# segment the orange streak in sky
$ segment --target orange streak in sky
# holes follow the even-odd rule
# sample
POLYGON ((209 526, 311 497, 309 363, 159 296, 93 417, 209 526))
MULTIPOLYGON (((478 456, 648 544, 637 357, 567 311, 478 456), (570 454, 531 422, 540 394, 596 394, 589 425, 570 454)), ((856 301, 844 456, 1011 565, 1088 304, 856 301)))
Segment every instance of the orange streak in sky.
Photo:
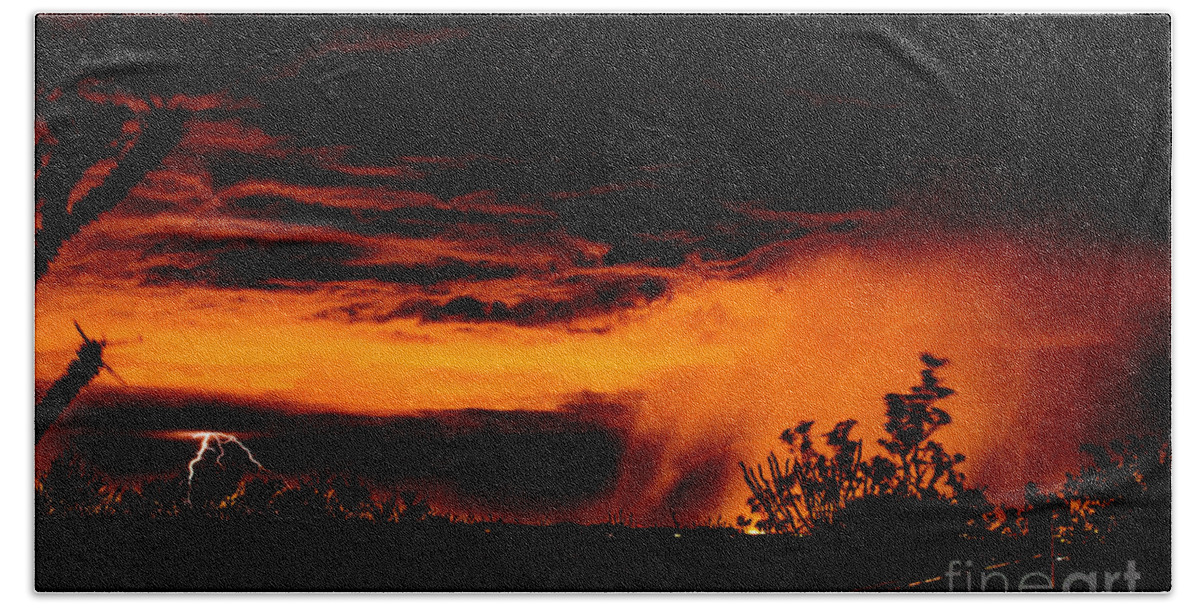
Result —
POLYGON ((82 175, 69 194, 66 208, 68 212, 94 188, 104 183, 107 177, 117 165, 117 158, 106 158, 96 162, 84 171, 82 175))

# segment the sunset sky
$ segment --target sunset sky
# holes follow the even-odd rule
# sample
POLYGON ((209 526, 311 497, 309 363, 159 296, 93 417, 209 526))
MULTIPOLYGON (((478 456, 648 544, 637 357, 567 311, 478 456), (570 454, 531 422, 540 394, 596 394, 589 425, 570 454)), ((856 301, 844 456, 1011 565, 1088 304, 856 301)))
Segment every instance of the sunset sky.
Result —
POLYGON ((936 438, 965 455, 967 476, 999 500, 1019 500, 1026 480, 1051 485, 1079 466, 1080 443, 1168 429, 1170 396, 1170 133, 1169 23, 1162 18, 757 17, 668 18, 328 17, 48 17, 37 20, 36 158, 40 172, 59 153, 89 159, 83 178, 62 184, 39 172, 37 189, 76 202, 102 181, 164 112, 186 113, 182 138, 122 202, 67 242, 36 287, 35 376, 40 390, 62 374, 81 342, 71 321, 110 341, 104 357, 126 384, 103 372, 38 450, 42 460, 73 442, 118 472, 149 475, 183 467, 193 446, 168 435, 181 429, 237 432, 270 469, 293 472, 342 468, 376 478, 425 480, 447 505, 482 504, 519 514, 556 508, 564 518, 601 519, 618 509, 652 518, 671 508, 695 518, 748 512, 737 461, 762 461, 783 429, 810 418, 820 433, 849 417, 870 446, 882 433, 884 395, 918 383, 922 351, 951 360, 938 374, 958 393, 943 404, 954 420, 936 438), (460 464, 502 479, 477 497, 460 464), (564 497, 547 478, 571 475, 564 497))

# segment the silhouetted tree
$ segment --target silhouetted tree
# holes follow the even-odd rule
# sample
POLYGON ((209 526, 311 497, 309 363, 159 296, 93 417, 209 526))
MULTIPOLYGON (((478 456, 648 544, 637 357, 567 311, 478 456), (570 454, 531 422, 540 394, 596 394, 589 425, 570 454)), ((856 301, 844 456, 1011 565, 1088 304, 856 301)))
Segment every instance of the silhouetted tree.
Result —
POLYGON ((403 511, 398 514, 400 520, 407 521, 415 521, 427 519, 431 514, 431 510, 427 502, 412 491, 405 491, 400 493, 400 499, 404 505, 403 511))
POLYGON ((134 111, 130 105, 86 103, 68 91, 53 102, 48 97, 37 102, 38 137, 35 143, 40 165, 35 175, 35 193, 39 222, 35 234, 35 281, 40 281, 65 242, 102 214, 119 204, 148 172, 156 168, 181 139, 188 112, 180 108, 163 107, 144 102, 138 106, 144 111, 134 111), (90 169, 105 161, 112 165, 100 182, 72 203, 70 195, 90 169), (137 123, 136 133, 121 146, 114 157, 110 145, 128 137, 125 126, 130 120, 137 123))
POLYGON ((847 419, 825 434, 826 444, 832 448, 833 455, 829 456, 815 449, 810 435, 813 421, 805 421, 783 432, 780 438, 792 456, 782 461, 772 452, 768 456, 766 474, 760 465, 752 469, 740 463, 746 481, 754 495, 750 502, 753 512, 763 515, 760 525, 764 530, 776 532, 806 533, 822 523, 830 523, 834 512, 844 507, 848 500, 878 491, 874 477, 863 474, 861 441, 851 441, 848 436, 856 421, 847 419))
POLYGON ((932 404, 954 394, 954 390, 940 385, 933 371, 948 361, 923 353, 920 360, 927 366, 922 372, 922 384, 911 388, 912 392, 904 394, 891 393, 885 396, 887 421, 884 427, 890 438, 879 440, 879 444, 899 459, 900 476, 895 494, 906 496, 915 494, 924 497, 939 497, 942 491, 938 485, 944 481, 955 492, 962 491, 961 474, 954 472, 954 465, 966 460, 962 454, 948 455, 940 444, 928 439, 935 431, 951 422, 950 414, 932 404))
POLYGON ((272 511, 271 506, 272 500, 288 487, 282 480, 268 477, 258 474, 251 474, 243 477, 234 493, 229 496, 224 503, 224 510, 232 514, 251 516, 259 516, 270 515, 272 511))
POLYGON ((1115 440, 1106 445, 1084 444, 1080 449, 1090 457, 1091 463, 1082 468, 1078 476, 1068 473, 1063 490, 1064 499, 1086 498, 1103 501, 1109 504, 1140 506, 1164 498, 1170 487, 1170 452, 1168 443, 1157 436, 1131 436, 1115 440))
POLYGON ((83 339, 83 344, 79 347, 75 359, 70 363, 66 372, 54 383, 35 407, 35 444, 40 440, 51 425, 55 422, 84 387, 103 369, 110 369, 103 361, 102 354, 107 342, 103 340, 92 340, 86 336, 77 322, 75 327, 83 339))
POLYGON ((282 518, 296 520, 311 520, 330 516, 330 510, 327 497, 318 486, 310 484, 303 484, 286 488, 275 495, 270 503, 272 512, 282 518))
POLYGON ((1035 539, 1051 538, 1056 543, 1081 544, 1110 537, 1115 533, 1121 535, 1135 534, 1142 537, 1170 523, 1170 452, 1168 443, 1157 436, 1129 436, 1105 445, 1085 444, 1079 449, 1089 456, 1090 463, 1084 465, 1078 474, 1067 473, 1061 491, 1043 492, 1032 482, 1026 485, 1025 507, 1019 515, 1026 534, 1035 539))
MULTIPOLYGON (((182 138, 187 112, 159 101, 118 104, 100 104, 88 102, 62 90, 80 84, 72 81, 61 87, 42 86, 46 93, 37 100, 35 149, 39 161, 35 176, 35 284, 40 281, 65 242, 102 214, 119 204, 150 170, 155 169, 182 138), (72 198, 72 193, 85 184, 85 176, 100 181, 72 198), (105 163, 105 170, 97 171, 105 163)), ((104 364, 101 358, 104 343, 84 338, 77 357, 35 410, 35 443, 104 364)))
POLYGON ((849 438, 856 420, 843 420, 823 436, 831 454, 816 449, 810 435, 814 421, 805 421, 783 432, 780 438, 791 456, 781 461, 772 451, 767 458, 767 468, 739 463, 752 496, 748 501, 752 511, 760 516, 757 526, 766 532, 809 533, 821 527, 857 525, 866 519, 887 521, 887 517, 880 517, 881 511, 927 513, 939 509, 943 516, 954 510, 956 519, 967 521, 990 508, 980 492, 966 489, 964 475, 954 468, 966 458, 961 454, 950 454, 929 436, 951 421, 949 414, 933 404, 954 394, 952 389, 942 386, 934 371, 948 362, 923 353, 922 383, 906 394, 892 393, 885 396, 887 422, 883 425, 888 438, 877 440, 888 454, 865 461, 861 441, 849 438), (931 504, 917 506, 910 501, 923 501, 931 504))
POLYGON ((36 486, 36 509, 38 514, 60 516, 97 514, 105 509, 107 489, 104 480, 76 454, 54 459, 36 486))
POLYGON ((182 504, 186 496, 186 488, 182 479, 154 479, 145 481, 137 488, 126 489, 121 496, 121 511, 132 516, 143 518, 155 518, 176 516, 187 506, 182 504))

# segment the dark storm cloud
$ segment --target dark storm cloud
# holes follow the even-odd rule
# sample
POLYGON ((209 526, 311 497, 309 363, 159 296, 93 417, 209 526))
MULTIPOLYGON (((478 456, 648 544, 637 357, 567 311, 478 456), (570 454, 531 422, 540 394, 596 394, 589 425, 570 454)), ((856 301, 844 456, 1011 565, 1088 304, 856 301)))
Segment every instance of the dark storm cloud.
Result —
POLYGON ((419 32, 405 29, 385 28, 352 29, 348 28, 330 33, 316 46, 303 53, 301 57, 280 69, 276 74, 285 77, 295 76, 305 64, 332 53, 372 53, 403 50, 422 45, 434 44, 441 41, 458 39, 467 36, 467 31, 459 28, 444 29, 427 32, 419 32))
POLYGON ((288 406, 167 392, 89 389, 61 426, 73 434, 72 443, 93 466, 113 475, 146 475, 175 473, 185 469, 198 444, 178 431, 216 431, 237 434, 271 472, 287 475, 351 474, 382 483, 423 482, 449 488, 460 500, 485 499, 512 505, 568 504, 597 498, 612 489, 627 444, 628 406, 596 395, 555 411, 495 411, 467 409, 398 416, 358 416, 338 414, 292 414, 278 408, 288 406))
POLYGON ((437 194, 447 197, 483 187, 498 187, 506 198, 537 192, 577 190, 638 179, 638 166, 677 163, 676 175, 657 176, 660 196, 615 208, 579 211, 592 220, 571 225, 606 228, 648 213, 695 227, 719 212, 720 201, 765 200, 778 210, 822 212, 884 207, 924 158, 986 157, 1001 175, 1016 178, 1015 193, 988 211, 1020 215, 1030 194, 1055 200, 1111 227, 1154 233, 1163 208, 1161 176, 1149 175, 1162 160, 1169 136, 1168 20, 1160 17, 947 17, 841 17, 419 18, 405 23, 418 30, 458 25, 472 33, 464 39, 385 56, 327 57, 264 96, 313 119, 300 131, 284 112, 265 117, 278 130, 315 144, 336 139, 368 158, 387 158, 413 152, 451 156, 477 152, 523 160, 498 174, 466 173, 437 194), (329 95, 318 101, 300 91, 320 78, 329 95))
POLYGON ((189 265, 166 264, 153 266, 145 270, 143 282, 152 285, 176 284, 200 284, 217 287, 264 288, 281 287, 296 283, 306 284, 371 280, 388 283, 426 287, 445 282, 489 280, 511 278, 517 274, 518 268, 481 262, 472 264, 453 259, 443 259, 427 264, 402 265, 398 264, 375 265, 351 263, 364 255, 362 248, 341 243, 277 239, 204 239, 184 237, 158 243, 147 251, 148 255, 179 253, 199 254, 205 261, 189 265))
MULTIPOLYGON (((350 231, 434 238, 465 224, 494 225, 501 239, 522 224, 543 233, 555 231, 607 247, 603 263, 678 266, 690 258, 737 259, 760 247, 808 235, 806 226, 746 215, 745 206, 776 213, 846 213, 917 201, 924 209, 969 223, 1022 223, 1049 216, 1106 236, 1114 233, 1169 238, 1169 19, 1161 16, 945 16, 657 16, 565 17, 427 16, 215 17, 199 20, 121 17, 79 20, 38 19, 36 79, 40 88, 64 90, 59 102, 39 97, 38 112, 53 127, 62 113, 83 130, 113 123, 89 121, 74 90, 86 78, 106 94, 223 96, 202 112, 175 156, 199 159, 217 191, 255 181, 309 188, 360 188, 427 196, 431 204, 392 204, 364 221, 357 211, 291 192, 270 203, 247 196, 225 211, 350 231), (485 192, 485 207, 455 206, 485 192), (515 220, 504 208, 528 214, 515 220)), ((237 260, 270 271, 276 264, 237 260)))
MULTIPOLYGON (((411 231, 421 231, 424 225, 440 234, 449 232, 462 225, 491 224, 502 230, 513 218, 495 216, 516 215, 531 215, 537 222, 538 210, 494 204, 486 191, 446 201, 419 192, 357 187, 327 188, 284 184, 277 182, 244 182, 221 193, 226 203, 222 211, 227 216, 265 219, 304 225, 324 225, 362 234, 389 234, 409 236, 411 231)), ((541 221, 545 228, 553 227, 541 221)))
POLYGON ((390 308, 375 300, 354 303, 317 312, 318 318, 349 322, 365 322, 384 323, 395 319, 412 318, 424 322, 501 323, 523 326, 563 324, 578 320, 607 316, 620 311, 641 307, 667 295, 670 285, 665 278, 654 276, 632 277, 601 277, 578 275, 547 281, 543 290, 559 294, 555 297, 525 297, 512 304, 469 296, 459 296, 448 299, 412 298, 390 308))
MULTIPOLYGON (((796 38, 820 33, 820 28, 771 20, 760 23, 723 19, 666 21, 655 19, 485 20, 465 26, 473 35, 453 43, 385 57, 331 57, 269 93, 266 104, 289 104, 319 121, 299 133, 283 112, 266 118, 275 129, 317 146, 322 139, 345 142, 363 156, 386 158, 413 152, 450 156, 479 152, 523 161, 490 174, 468 172, 455 183, 437 184, 433 192, 445 198, 483 187, 499 187, 506 199, 539 192, 574 191, 639 179, 639 166, 678 163, 687 168, 671 178, 657 198, 591 215, 606 226, 652 209, 669 218, 687 210, 677 223, 706 219, 725 200, 776 198, 789 209, 834 210, 886 205, 878 174, 898 143, 887 132, 889 123, 912 121, 912 117, 883 115, 889 111, 846 104, 818 104, 786 93, 795 85, 835 86, 828 96, 850 96, 854 84, 824 74, 812 85, 813 62, 835 58, 836 41, 819 41, 815 50, 805 51, 796 38), (297 88, 322 78, 333 96, 323 105, 297 99, 297 88)), ((895 77, 894 89, 879 91, 885 104, 920 94, 895 77)))

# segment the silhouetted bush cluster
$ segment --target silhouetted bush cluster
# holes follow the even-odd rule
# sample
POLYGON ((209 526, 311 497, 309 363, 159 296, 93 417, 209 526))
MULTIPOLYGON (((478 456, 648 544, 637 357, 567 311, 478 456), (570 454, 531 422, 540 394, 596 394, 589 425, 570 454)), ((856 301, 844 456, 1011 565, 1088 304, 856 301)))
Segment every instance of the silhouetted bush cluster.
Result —
POLYGON ((1104 446, 1087 444, 1080 448, 1091 460, 1078 474, 1067 473, 1061 490, 1045 493, 1033 483, 1027 484, 1023 508, 1008 510, 1007 515, 1013 524, 1010 528, 1032 537, 1052 540, 1054 544, 1077 545, 1111 544, 1163 535, 1169 537, 1170 513, 1170 443, 1160 437, 1131 435, 1104 446))
POLYGON ((885 452, 868 460, 863 457, 863 442, 849 436, 857 421, 845 420, 823 435, 826 450, 818 448, 812 438, 813 421, 804 421, 779 436, 788 453, 784 458, 770 452, 765 466, 741 463, 744 479, 752 494, 747 501, 757 521, 742 516, 737 523, 763 532, 840 537, 844 543, 892 544, 919 539, 921 545, 953 539, 997 541, 1004 538, 1019 539, 1037 554, 1063 554, 1071 544, 1075 550, 1141 546, 1153 538, 1168 546, 1170 519, 1170 443, 1157 437, 1128 437, 1105 446, 1085 445, 1080 448, 1092 461, 1077 474, 1067 473, 1065 483, 1058 491, 1043 493, 1033 482, 1026 486, 1025 505, 1007 507, 990 504, 978 488, 967 487, 965 476, 955 468, 966 459, 960 454, 951 454, 930 435, 951 422, 949 414, 935 404, 955 393, 941 384, 934 371, 948 362, 924 353, 921 384, 905 394, 886 394, 886 437, 877 441, 885 452))
POLYGON ((137 484, 120 484, 86 466, 77 455, 55 460, 36 485, 36 509, 38 515, 56 517, 118 515, 155 518, 199 515, 218 518, 267 517, 291 519, 355 519, 385 522, 425 520, 433 516, 427 503, 412 491, 381 491, 372 489, 364 480, 342 474, 286 480, 268 472, 243 472, 233 468, 213 467, 191 484, 183 476, 147 480, 137 484))
MULTIPOLYGON (((952 421, 948 413, 934 404, 954 394, 952 389, 942 386, 934 371, 948 362, 924 353, 921 384, 902 394, 894 393, 885 395, 887 421, 883 427, 888 437, 877 441, 886 453, 864 460, 862 441, 849 438, 857 420, 843 420, 822 436, 829 452, 817 449, 811 437, 814 421, 804 421, 782 433, 780 440, 786 445, 789 456, 782 460, 772 452, 767 456, 767 468, 740 463, 745 481, 753 494, 747 502, 758 519, 754 524, 760 531, 805 534, 831 528, 856 528, 921 529, 930 521, 974 522, 992 508, 983 498, 981 492, 965 487, 965 475, 955 469, 966 458, 961 454, 951 454, 929 436, 952 421)), ((751 520, 744 518, 741 523, 749 526, 751 520)))

